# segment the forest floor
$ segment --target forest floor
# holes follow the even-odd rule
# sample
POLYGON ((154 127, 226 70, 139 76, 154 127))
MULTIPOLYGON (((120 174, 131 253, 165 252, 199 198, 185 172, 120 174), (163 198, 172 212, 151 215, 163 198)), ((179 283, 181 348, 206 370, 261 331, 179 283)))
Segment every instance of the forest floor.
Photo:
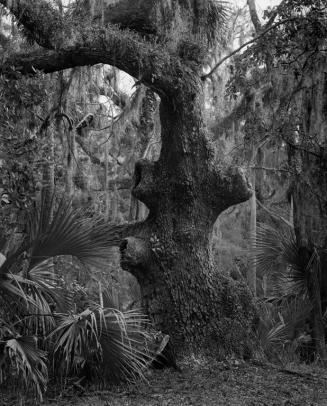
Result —
MULTIPOLYGON (((43 405, 50 406, 187 406, 193 405, 198 406, 257 406, 261 405, 278 406, 289 406, 322 405, 327 406, 327 370, 305 366, 281 367, 254 361, 250 362, 243 362, 234 360, 204 364, 194 360, 193 365, 182 366, 182 372, 171 370, 152 370, 147 375, 147 380, 133 385, 124 385, 105 390, 86 390, 78 393, 71 387, 59 393, 49 394, 43 405)), ((0 405, 19 404, 8 402, 8 398, 6 404, 0 401, 0 405)))

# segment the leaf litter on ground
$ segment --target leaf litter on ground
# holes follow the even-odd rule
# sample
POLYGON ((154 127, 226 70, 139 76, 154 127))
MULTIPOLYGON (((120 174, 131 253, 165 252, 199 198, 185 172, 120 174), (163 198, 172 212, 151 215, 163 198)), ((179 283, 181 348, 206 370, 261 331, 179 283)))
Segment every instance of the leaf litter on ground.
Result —
MULTIPOLYGON (((72 386, 59 393, 48 393, 43 406, 207 406, 327 406, 327 370, 322 368, 297 365, 282 367, 258 361, 245 362, 233 359, 228 361, 218 361, 204 362, 194 360, 181 365, 181 372, 170 369, 160 370, 152 370, 147 373, 147 380, 127 385, 114 386, 107 390, 91 389, 79 390, 72 386)), ((7 399, 6 403, 0 401, 0 406, 13 404, 7 399)))

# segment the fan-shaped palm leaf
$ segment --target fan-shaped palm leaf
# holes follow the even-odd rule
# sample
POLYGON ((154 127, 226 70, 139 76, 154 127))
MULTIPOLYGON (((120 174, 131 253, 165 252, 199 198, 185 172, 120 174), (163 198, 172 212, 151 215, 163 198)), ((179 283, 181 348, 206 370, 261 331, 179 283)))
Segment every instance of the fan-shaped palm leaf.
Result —
POLYGON ((117 310, 109 308, 103 309, 99 305, 78 314, 60 315, 58 325, 48 337, 54 341, 54 349, 55 357, 64 365, 67 372, 74 370, 80 370, 84 367, 90 368, 95 375, 99 376, 99 368, 101 368, 101 376, 110 379, 115 378, 140 376, 150 358, 144 349, 145 340, 147 336, 144 330, 144 325, 148 322, 144 315, 134 311, 123 313, 117 310))
MULTIPOLYGON (((78 314, 64 314, 69 306, 59 314, 53 314, 52 304, 56 304, 56 312, 60 309, 59 305, 64 302, 58 278, 54 273, 51 258, 58 255, 73 255, 87 265, 102 264, 109 256, 112 239, 117 239, 117 235, 110 232, 108 225, 99 220, 85 218, 82 211, 73 211, 70 201, 62 200, 54 211, 53 218, 49 218, 45 203, 31 211, 29 218, 28 236, 17 250, 9 256, 0 268, 0 287, 10 299, 7 304, 10 309, 10 303, 15 303, 15 319, 17 327, 12 329, 13 334, 26 329, 42 336, 52 331, 47 342, 54 346, 54 353, 63 373, 79 370, 86 365, 95 371, 101 366, 108 376, 127 376, 140 375, 149 358, 143 350, 146 339, 143 328, 145 323, 144 316, 136 312, 129 312, 125 315, 116 310, 103 308, 94 305, 78 314)), ((38 391, 42 390, 42 381, 38 371, 44 372, 44 368, 35 369, 32 365, 33 358, 28 358, 20 344, 21 340, 9 341, 12 357, 16 355, 25 373, 21 377, 26 380, 31 379, 38 391)))
POLYGON ((114 309, 106 308, 102 311, 106 323, 105 327, 102 331, 100 340, 103 353, 103 365, 105 375, 109 378, 119 378, 123 376, 128 379, 139 377, 152 359, 153 355, 149 350, 145 350, 145 344, 152 339, 145 329, 149 322, 146 316, 136 310, 131 310, 123 313, 114 309))
POLYGON ((73 210, 70 200, 62 199, 59 203, 58 207, 54 210, 53 219, 47 218, 49 209, 43 204, 39 207, 34 208, 29 215, 27 231, 28 238, 24 241, 18 249, 7 258, 0 268, 0 274, 5 275, 17 261, 24 252, 29 252, 29 258, 28 271, 37 265, 50 258, 61 255, 70 255, 75 257, 86 265, 103 265, 110 255, 108 248, 110 245, 110 240, 104 231, 108 231, 108 227, 99 219, 86 218, 82 210, 73 210))
POLYGON ((291 343, 296 338, 296 333, 302 333, 305 328, 305 322, 309 319, 313 306, 308 298, 295 296, 291 297, 288 296, 281 299, 278 299, 271 303, 261 302, 258 306, 260 318, 260 324, 257 332, 259 340, 262 346, 267 353, 272 350, 273 346, 275 345, 283 347, 287 343, 291 343))
POLYGON ((77 210, 74 211, 70 201, 62 199, 54 213, 52 221, 46 221, 44 213, 45 208, 43 205, 40 211, 36 210, 30 218, 28 232, 30 239, 31 252, 30 267, 32 267, 46 259, 60 255, 71 255, 77 258, 86 265, 102 265, 104 260, 108 259, 108 249, 107 239, 103 234, 103 222, 83 217, 83 210, 77 210))
POLYGON ((62 314, 58 315, 58 325, 51 333, 48 338, 54 338, 55 342, 54 347, 54 353, 65 367, 65 372, 77 371, 81 366, 81 359, 84 363, 91 359, 94 353, 98 356, 100 361, 101 355, 101 349, 99 339, 98 324, 96 318, 95 312, 89 309, 87 309, 78 314, 62 314))
MULTIPOLYGON (((29 215, 28 228, 28 236, 17 250, 10 255, 0 267, 0 289, 23 300, 27 304, 37 306, 35 297, 38 297, 38 304, 44 304, 48 301, 56 303, 58 310, 65 311, 64 306, 67 309, 70 298, 64 295, 64 291, 59 288, 58 279, 52 269, 52 264, 48 263, 49 258, 59 255, 73 255, 86 265, 96 265, 103 264, 110 254, 108 248, 111 244, 110 236, 108 237, 108 226, 101 221, 83 217, 83 211, 73 211, 70 200, 62 199, 54 213, 52 220, 49 216, 49 210, 43 201, 40 207, 35 207, 29 215), (29 253, 29 258, 22 260, 21 255, 25 252, 29 253), (26 293, 32 289, 34 296, 26 293)), ((54 198, 51 203, 54 205, 54 198)))
POLYGON ((37 348, 35 338, 31 336, 25 336, 8 339, 4 344, 3 350, 5 354, 4 356, 9 358, 11 364, 15 372, 20 379, 21 377, 28 388, 32 382, 40 398, 42 399, 42 392, 45 390, 48 376, 46 362, 46 353, 43 351, 37 348))
POLYGON ((300 256, 300 248, 297 243, 294 231, 292 228, 284 226, 280 230, 265 224, 261 224, 257 229, 254 244, 254 258, 257 268, 258 273, 267 274, 270 276, 272 289, 280 294, 281 291, 284 294, 291 294, 295 293, 300 294, 307 292, 307 279, 306 277, 307 265, 300 256))
POLYGON ((214 44, 216 40, 220 37, 223 30, 226 26, 226 22, 230 13, 230 3, 226 1, 209 0, 199 0, 198 3, 203 3, 198 9, 203 10, 201 14, 196 16, 198 26, 202 26, 202 32, 204 32, 206 36, 207 40, 210 45, 214 44))

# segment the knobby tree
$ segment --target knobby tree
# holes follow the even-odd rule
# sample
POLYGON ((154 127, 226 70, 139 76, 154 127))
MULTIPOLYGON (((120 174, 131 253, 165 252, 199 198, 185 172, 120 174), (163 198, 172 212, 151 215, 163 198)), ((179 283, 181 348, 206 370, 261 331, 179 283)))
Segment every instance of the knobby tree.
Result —
POLYGON ((79 2, 62 13, 50 2, 43 0, 0 0, 1 4, 12 14, 27 35, 37 43, 29 52, 10 54, 2 62, 1 73, 14 80, 22 75, 32 75, 39 70, 49 73, 71 68, 102 63, 114 66, 126 72, 160 96, 161 150, 159 159, 154 162, 142 159, 136 163, 132 195, 147 206, 149 213, 145 221, 108 227, 108 240, 121 247, 121 265, 136 277, 141 287, 144 308, 158 329, 170 335, 180 347, 185 344, 195 346, 214 343, 224 352, 231 351, 242 353, 246 350, 253 317, 252 299, 246 287, 227 278, 214 269, 210 239, 214 223, 221 212, 231 206, 247 200, 251 195, 250 186, 239 167, 228 167, 217 159, 205 125, 204 114, 204 82, 202 76, 202 65, 210 44, 218 39, 225 11, 220 2, 210 1, 123 0, 115 2, 104 2, 106 8, 98 10, 96 2, 79 2))

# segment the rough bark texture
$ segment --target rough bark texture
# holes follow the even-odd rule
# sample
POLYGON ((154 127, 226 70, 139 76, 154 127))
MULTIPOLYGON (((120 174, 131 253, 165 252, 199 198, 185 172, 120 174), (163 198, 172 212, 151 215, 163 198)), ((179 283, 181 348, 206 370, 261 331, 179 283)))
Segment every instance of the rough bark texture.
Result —
MULTIPOLYGON (((138 144, 137 151, 138 156, 143 159, 147 158, 148 151, 150 143, 154 135, 156 114, 158 109, 158 101, 155 94, 152 90, 148 89, 144 92, 140 113, 140 117, 139 124, 137 131, 138 144)), ((130 216, 130 220, 140 220, 146 218, 146 208, 142 202, 141 202, 132 195, 131 194, 130 216)))
MULTIPOLYGON (((220 348, 222 355, 233 352, 245 355, 249 349, 248 342, 254 314, 251 295, 245 286, 224 277, 214 269, 210 247, 210 239, 214 223, 220 213, 229 207, 247 200, 251 194, 249 185, 241 171, 235 167, 225 167, 223 162, 217 162, 205 128, 202 109, 204 105, 200 63, 187 55, 193 48, 183 48, 182 54, 171 51, 169 47, 142 39, 134 34, 109 26, 105 28, 96 26, 91 29, 75 26, 74 35, 70 35, 64 20, 59 19, 57 33, 50 43, 38 39, 49 34, 45 25, 35 28, 34 33, 40 44, 49 48, 55 43, 54 50, 38 51, 24 55, 18 54, 7 58, 0 71, 10 76, 14 65, 21 73, 33 73, 35 68, 49 72, 81 65, 104 63, 113 65, 134 76, 161 97, 160 110, 162 148, 158 161, 153 162, 143 159, 136 164, 133 195, 147 206, 150 212, 144 222, 113 228, 108 234, 108 240, 112 245, 121 244, 122 266, 135 275, 140 284, 145 308, 157 328, 170 335, 179 347, 186 345, 220 348), (64 32, 67 37, 63 42, 58 42, 64 32)), ((8 1, 0 0, 1 4, 7 5, 14 14, 19 10, 20 23, 28 25, 34 8, 25 0, 14 2, 11 8, 8 1)), ((149 3, 145 0, 135 2, 133 7, 144 7, 149 3)), ((195 1, 197 13, 201 14, 202 1, 195 1)), ((157 0, 154 4, 164 7, 166 2, 157 0)), ((122 20, 121 27, 130 27, 130 23, 122 20)), ((132 4, 123 0, 119 5, 132 4)), ((53 11, 44 14, 49 17, 53 11)), ((195 50, 199 48, 198 44, 194 44, 195 50)), ((175 18, 168 12, 167 17, 175 18)), ((137 30, 142 31, 142 24, 137 30)))
POLYGON ((150 211, 141 233, 125 239, 121 247, 123 266, 134 274, 140 283, 146 310, 159 329, 173 336, 179 344, 185 343, 197 345, 215 341, 225 350, 242 352, 247 347, 245 342, 248 338, 252 308, 250 295, 246 289, 224 278, 214 270, 210 248, 210 239, 214 222, 219 214, 228 207, 246 199, 250 196, 248 185, 243 176, 238 170, 219 168, 219 164, 213 160, 213 151, 207 139, 203 123, 201 108, 202 102, 202 84, 194 80, 189 88, 184 88, 176 98, 173 107, 168 100, 161 100, 162 148, 160 159, 156 162, 140 161, 136 167, 136 183, 133 190, 133 195, 146 204, 150 211))

